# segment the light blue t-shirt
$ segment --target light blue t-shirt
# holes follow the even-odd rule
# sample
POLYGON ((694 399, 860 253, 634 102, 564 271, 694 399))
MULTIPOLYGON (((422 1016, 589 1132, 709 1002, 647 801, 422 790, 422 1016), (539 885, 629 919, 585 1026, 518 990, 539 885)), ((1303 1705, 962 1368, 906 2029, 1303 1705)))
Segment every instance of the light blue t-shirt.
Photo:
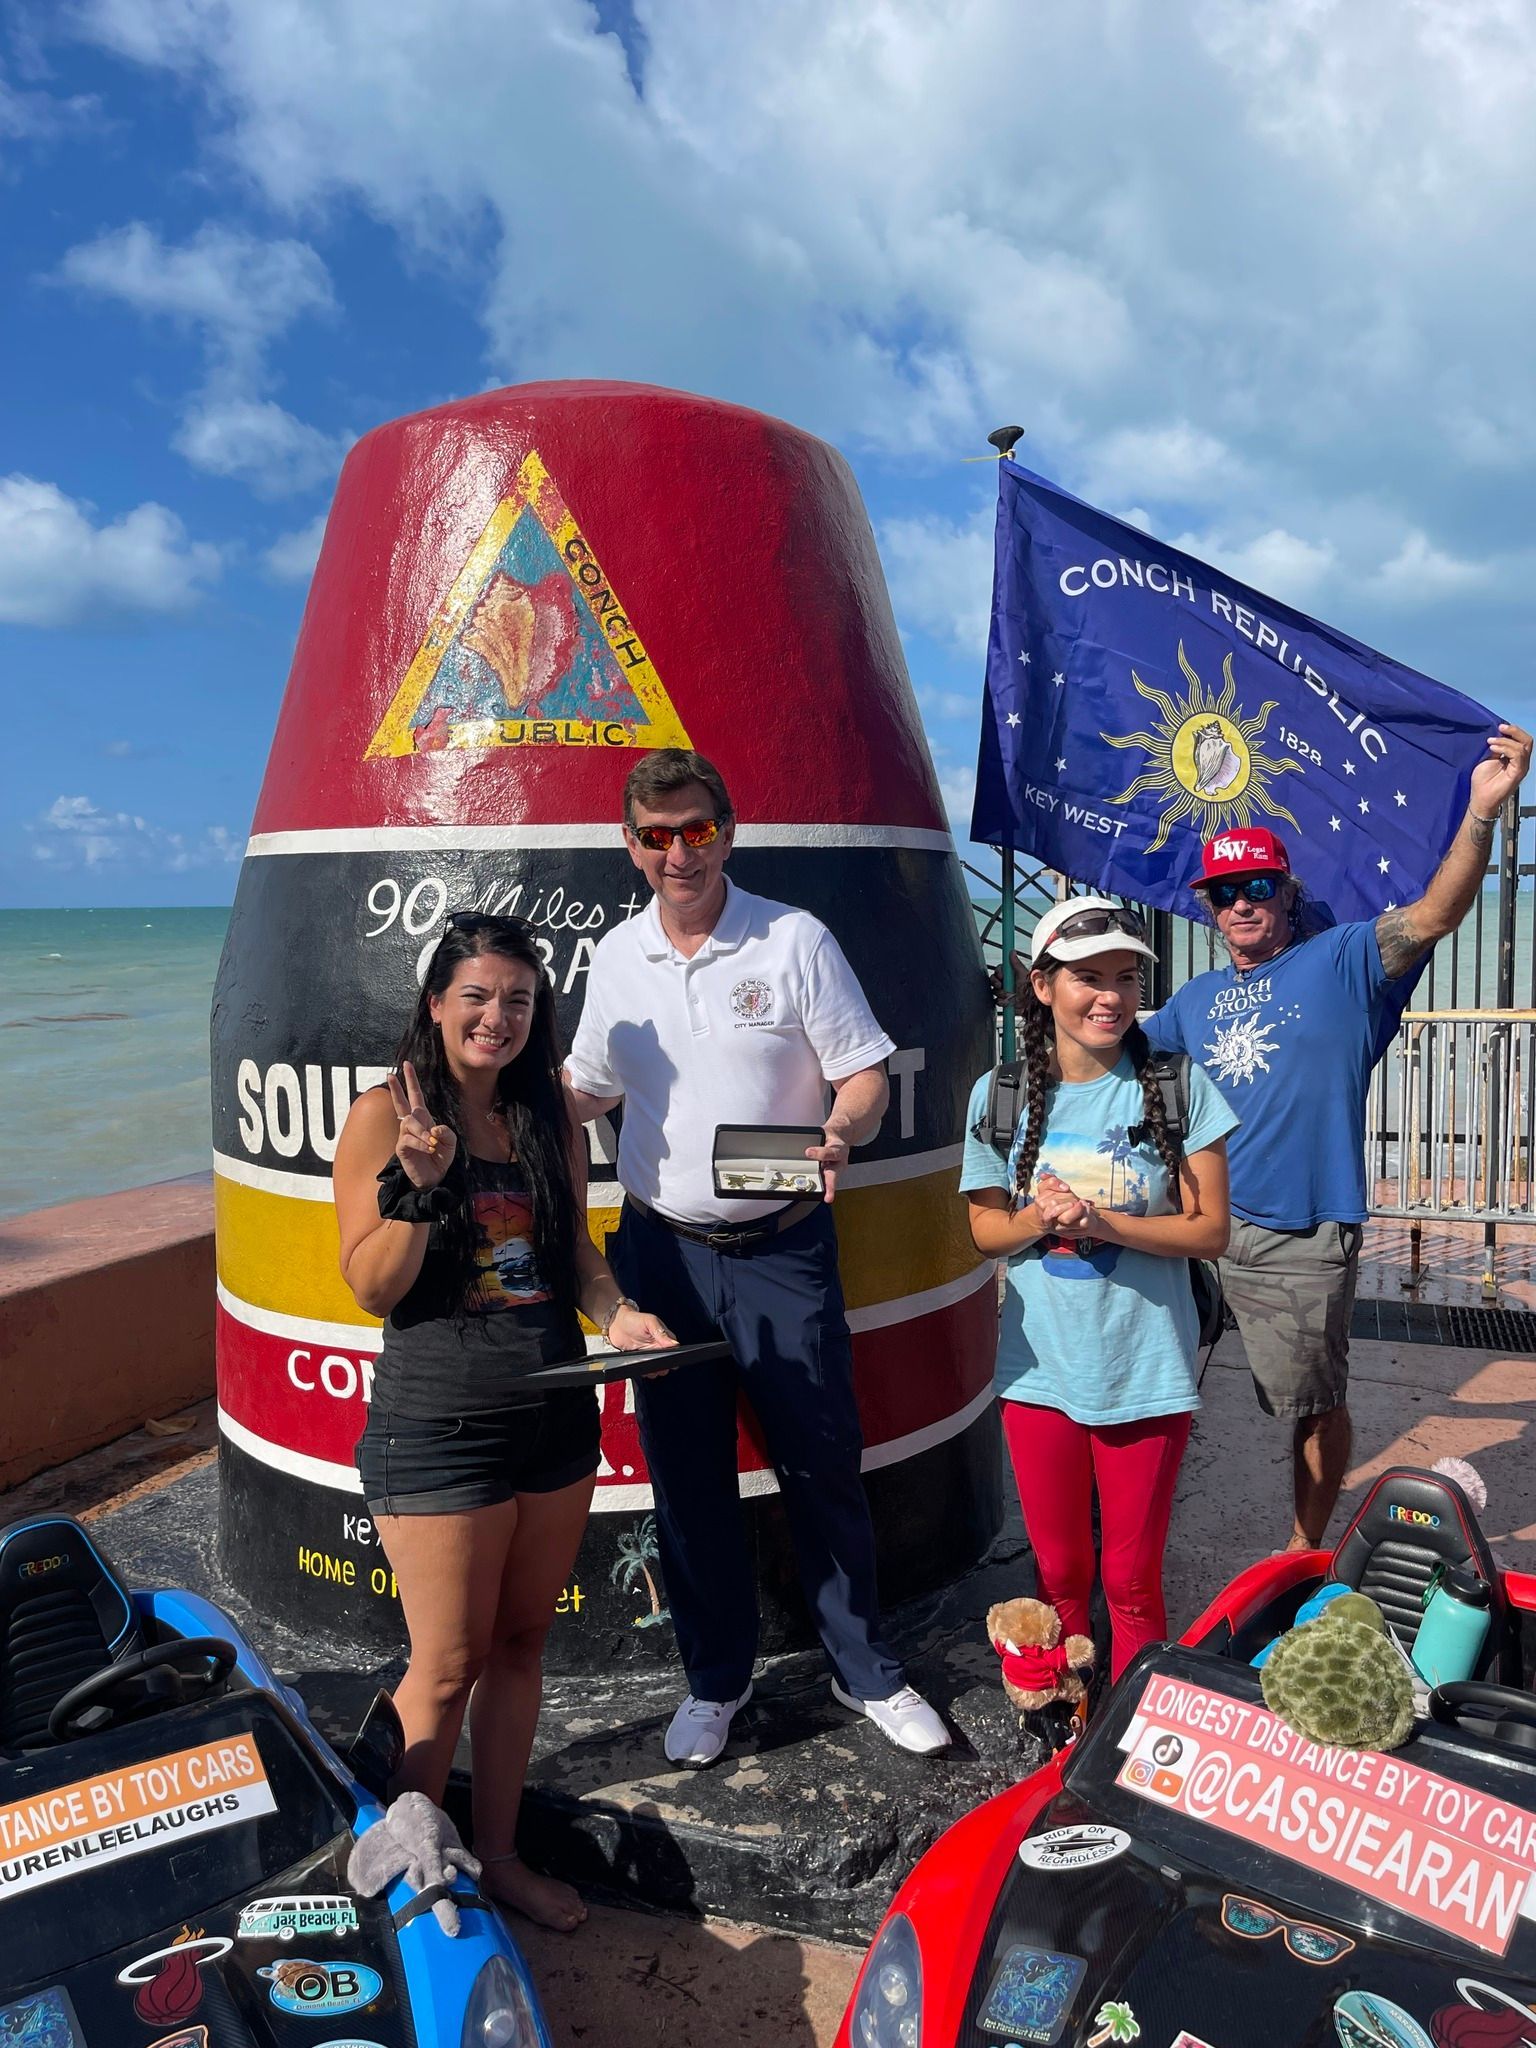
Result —
POLYGON ((1160 1049, 1186 1052, 1205 1069, 1242 1123, 1228 1150, 1233 1215, 1274 1230, 1308 1230, 1321 1222, 1358 1223, 1367 1217, 1364 1158, 1367 1093, 1374 1064, 1390 1038, 1419 971, 1394 982, 1386 978, 1373 922, 1343 924, 1289 947, 1275 959, 1240 976, 1230 964, 1187 982, 1146 1024, 1148 1038, 1160 1049))
MULTIPOLYGON (((1032 1247, 1009 1258, 994 1385, 998 1397, 1057 1408, 1084 1425, 1104 1426, 1194 1410, 1200 1406, 1196 1378, 1198 1323, 1185 1260, 1101 1243, 1087 1256, 1032 1247)), ((1094 1082, 1056 1085, 1047 1095, 1045 1132, 1034 1175, 1051 1172, 1100 1207, 1135 1215, 1173 1214, 1166 1170, 1150 1138, 1133 1146, 1127 1133, 1144 1121, 1144 1093, 1128 1055, 1109 1074, 1094 1082)), ((1023 1112, 1007 1162, 976 1129, 985 1117, 991 1074, 984 1074, 971 1091, 960 1191, 1012 1187, 1014 1163, 1029 1113, 1023 1112)), ((1224 1137, 1238 1121, 1199 1066, 1191 1065, 1187 1154, 1197 1152, 1224 1137)))

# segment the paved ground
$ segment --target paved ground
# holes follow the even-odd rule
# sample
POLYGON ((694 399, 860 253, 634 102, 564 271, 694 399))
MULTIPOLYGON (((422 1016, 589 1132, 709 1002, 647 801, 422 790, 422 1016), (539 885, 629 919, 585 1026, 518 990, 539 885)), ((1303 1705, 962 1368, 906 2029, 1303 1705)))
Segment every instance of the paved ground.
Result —
MULTIPOLYGON (((728 1923, 689 1921, 598 1907, 574 1938, 517 1928, 542 1989, 557 2041, 589 2048, 697 2047, 727 2043, 795 2048, 831 2043, 858 1966, 858 1951, 728 1923)), ((1351 1349, 1356 1449, 1334 1535, 1371 1479, 1393 1462, 1428 1463, 1447 1452, 1473 1461, 1488 1484, 1487 1533, 1504 1564, 1536 1570, 1536 1465, 1528 1435, 1536 1412, 1536 1359, 1465 1349, 1357 1341, 1351 1349)), ((1205 1373, 1204 1401, 1181 1478, 1167 1561, 1171 1627, 1182 1629, 1237 1566, 1283 1543, 1289 1526, 1288 1430, 1257 1410, 1239 1340, 1228 1337, 1205 1373)), ((0 1496, 0 1520, 54 1505, 89 1515, 207 1460, 212 1428, 211 1404, 199 1406, 187 1431, 171 1438, 144 1431, 0 1496)), ((1480 1232, 1438 1225, 1426 1233, 1427 1297, 1476 1305, 1482 1266, 1480 1232)), ((1501 1233, 1501 1300, 1508 1306, 1536 1306, 1536 1230, 1501 1233)), ((1363 1292, 1395 1293, 1408 1233, 1401 1225, 1372 1227, 1363 1292)))

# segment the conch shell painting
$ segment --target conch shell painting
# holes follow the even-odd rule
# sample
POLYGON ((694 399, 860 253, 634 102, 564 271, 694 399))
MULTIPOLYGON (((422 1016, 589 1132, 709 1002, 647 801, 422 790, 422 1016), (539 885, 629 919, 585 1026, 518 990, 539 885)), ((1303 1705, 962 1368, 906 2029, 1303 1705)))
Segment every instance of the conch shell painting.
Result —
POLYGON ((1209 724, 1200 728, 1194 737, 1193 752, 1196 792, 1202 796, 1215 797, 1230 786, 1241 774, 1243 765, 1241 759, 1226 737, 1219 722, 1213 719, 1209 724))

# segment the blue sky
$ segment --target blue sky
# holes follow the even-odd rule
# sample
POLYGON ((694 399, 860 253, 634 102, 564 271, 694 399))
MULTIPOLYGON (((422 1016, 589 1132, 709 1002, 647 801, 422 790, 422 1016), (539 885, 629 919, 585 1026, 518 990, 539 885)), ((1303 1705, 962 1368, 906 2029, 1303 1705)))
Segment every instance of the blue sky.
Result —
POLYGON ((1177 8, 1102 0, 1052 8, 1007 0, 639 0, 456 0, 102 0, 22 5, 0 17, 0 201, 7 374, 0 382, 0 641, 7 743, 0 757, 0 905, 219 902, 231 895, 336 467, 350 440, 378 421, 490 385, 547 376, 619 376, 692 388, 777 412, 832 439, 853 461, 875 525, 947 802, 968 817, 989 584, 992 473, 964 460, 1002 420, 1026 422, 1025 459, 1074 490, 1530 724, 1536 585, 1536 288, 1536 17, 1523 0, 1202 0, 1177 8))

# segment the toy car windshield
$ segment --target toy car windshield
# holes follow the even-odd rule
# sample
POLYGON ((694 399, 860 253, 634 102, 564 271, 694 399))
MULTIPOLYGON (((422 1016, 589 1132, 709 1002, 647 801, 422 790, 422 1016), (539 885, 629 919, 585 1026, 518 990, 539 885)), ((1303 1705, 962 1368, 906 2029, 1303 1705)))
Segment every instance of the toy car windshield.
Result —
POLYGON ((274 1881, 324 1854, 348 1828, 354 1810, 340 1785, 321 1773, 271 1697, 250 1691, 106 1731, 85 1744, 41 1750, 0 1766, 0 1954, 26 1955, 39 1978, 54 1975, 143 1933, 146 1899, 154 1901, 153 1922, 192 1925, 236 1894, 293 1890, 274 1881))

